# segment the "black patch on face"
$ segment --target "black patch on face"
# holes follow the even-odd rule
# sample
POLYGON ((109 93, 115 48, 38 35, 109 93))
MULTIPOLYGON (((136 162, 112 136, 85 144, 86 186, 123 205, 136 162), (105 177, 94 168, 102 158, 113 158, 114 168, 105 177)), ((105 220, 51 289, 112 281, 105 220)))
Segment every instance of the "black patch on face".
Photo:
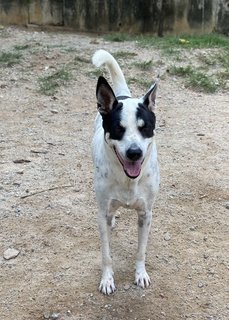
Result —
POLYGON ((108 133, 110 134, 110 139, 117 140, 121 140, 125 132, 125 128, 124 128, 120 125, 121 119, 121 114, 123 106, 123 103, 119 102, 116 106, 113 106, 112 110, 107 114, 102 114, 103 124, 103 126, 105 134, 108 133))
POLYGON ((140 132, 144 138, 150 138, 154 135, 154 131, 156 122, 156 118, 155 114, 151 111, 150 111, 148 107, 141 103, 139 103, 139 108, 138 106, 136 115, 137 119, 142 119, 144 122, 144 126, 138 128, 140 132))

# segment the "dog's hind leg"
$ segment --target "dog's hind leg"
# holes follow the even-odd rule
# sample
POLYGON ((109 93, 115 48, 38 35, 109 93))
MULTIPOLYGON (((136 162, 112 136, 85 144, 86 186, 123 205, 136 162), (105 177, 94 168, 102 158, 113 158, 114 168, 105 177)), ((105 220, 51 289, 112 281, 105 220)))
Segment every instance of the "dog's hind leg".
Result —
POLYGON ((103 293, 108 295, 114 292, 116 288, 114 282, 112 264, 112 260, 110 254, 110 241, 112 225, 113 215, 111 214, 106 214, 105 212, 101 211, 100 210, 98 217, 98 222, 101 241, 102 261, 102 278, 100 283, 99 290, 103 293))
POLYGON ((152 215, 152 214, 151 210, 145 212, 139 211, 138 214, 138 248, 136 264, 135 279, 135 284, 143 288, 147 287, 151 284, 150 278, 147 273, 145 267, 145 257, 148 238, 149 233, 151 225, 152 215))

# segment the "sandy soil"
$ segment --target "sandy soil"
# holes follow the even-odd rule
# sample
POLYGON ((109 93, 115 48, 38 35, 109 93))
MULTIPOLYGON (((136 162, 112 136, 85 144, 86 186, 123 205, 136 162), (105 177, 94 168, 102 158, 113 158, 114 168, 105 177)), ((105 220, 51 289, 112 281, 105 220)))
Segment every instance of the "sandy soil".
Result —
MULTIPOLYGON (((225 92, 206 94, 192 91, 184 87, 181 79, 177 79, 165 73, 160 83, 157 102, 157 141, 161 173, 161 189, 155 206, 153 224, 148 246, 147 268, 153 282, 149 289, 141 290, 134 285, 134 266, 137 243, 137 218, 135 212, 122 209, 118 213, 117 226, 113 233, 112 249, 117 290, 112 296, 107 297, 98 292, 100 276, 100 244, 96 221, 97 206, 93 189, 93 171, 90 147, 93 131, 93 123, 96 112, 95 88, 96 77, 93 73, 94 67, 87 61, 96 49, 103 48, 113 53, 118 51, 135 52, 135 56, 119 61, 127 77, 154 77, 162 60, 162 69, 166 70, 171 60, 161 56, 159 51, 140 48, 135 42, 115 43, 107 42, 100 38, 68 33, 58 33, 8 28, 0 32, 0 51, 15 52, 15 45, 20 46, 23 56, 20 63, 12 67, 1 67, 0 72, 0 270, 0 320, 25 320, 58 319, 62 320, 95 319, 108 320, 112 319, 191 320, 229 320, 229 212, 226 207, 229 200, 228 187, 229 166, 228 157, 229 134, 228 125, 229 95, 225 92), (38 91, 38 78, 48 74, 67 64, 71 66, 73 78, 53 95, 47 96, 38 91), (150 72, 139 72, 132 62, 145 60, 153 57, 154 66, 150 72), (20 251, 17 257, 7 260, 3 256, 8 247, 20 251), (76 55, 78 62, 72 65, 76 55)), ((134 82, 130 87, 135 96, 141 96, 145 91, 134 82)))

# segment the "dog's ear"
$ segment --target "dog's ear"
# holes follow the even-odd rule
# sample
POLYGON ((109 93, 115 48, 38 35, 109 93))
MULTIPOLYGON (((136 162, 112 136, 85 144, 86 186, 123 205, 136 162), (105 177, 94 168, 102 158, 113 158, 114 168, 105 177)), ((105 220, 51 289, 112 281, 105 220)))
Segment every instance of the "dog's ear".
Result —
POLYGON ((143 98, 143 102, 145 106, 146 105, 152 112, 155 110, 156 91, 157 91, 157 82, 155 82, 150 88, 148 92, 147 92, 143 98))
POLYGON ((101 76, 98 79, 96 91, 96 95, 97 99, 98 109, 101 114, 108 114, 112 109, 118 102, 112 89, 105 78, 101 76))

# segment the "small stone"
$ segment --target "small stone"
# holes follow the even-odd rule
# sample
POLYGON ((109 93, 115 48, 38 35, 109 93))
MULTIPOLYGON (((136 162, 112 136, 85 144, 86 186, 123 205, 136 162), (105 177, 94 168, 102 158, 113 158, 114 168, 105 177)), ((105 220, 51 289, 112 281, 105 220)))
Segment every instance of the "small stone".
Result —
POLYGON ((205 285, 201 282, 199 282, 198 285, 199 288, 203 288, 204 286, 205 285))
POLYGON ((129 290, 130 289, 130 285, 126 284, 125 286, 124 284, 124 290, 129 290))
POLYGON ((229 209, 229 202, 226 202, 225 204, 225 208, 228 209, 229 209))
POLYGON ((50 313, 48 312, 44 312, 43 317, 45 319, 49 319, 50 317, 50 313))
POLYGON ((169 233, 166 233, 164 237, 165 242, 166 241, 169 241, 171 238, 169 233))
POLYGON ((52 108, 51 113, 56 114, 58 114, 58 110, 54 109, 53 110, 52 108))
POLYGON ((57 320, 60 316, 60 314, 58 313, 54 313, 50 315, 50 319, 53 320, 57 320))
POLYGON ((16 249, 12 248, 7 249, 4 253, 3 256, 5 260, 9 260, 15 258, 19 255, 20 251, 16 249))

